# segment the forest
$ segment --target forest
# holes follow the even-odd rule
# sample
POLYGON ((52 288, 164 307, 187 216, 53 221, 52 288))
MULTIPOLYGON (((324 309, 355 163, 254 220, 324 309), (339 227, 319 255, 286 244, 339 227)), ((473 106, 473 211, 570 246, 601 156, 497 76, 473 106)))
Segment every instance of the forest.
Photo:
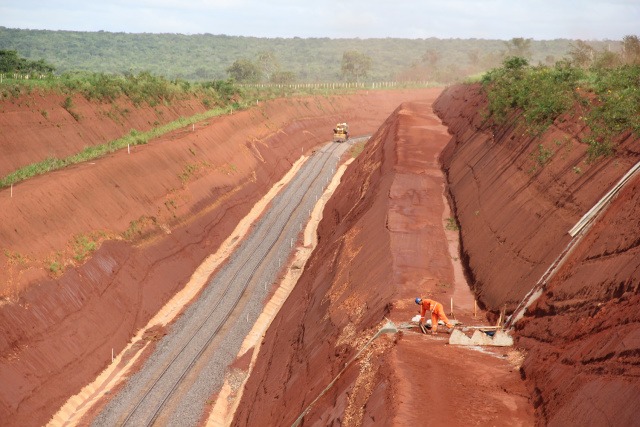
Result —
POLYGON ((508 40, 463 39, 407 39, 389 38, 379 39, 281 38, 263 38, 205 34, 186 35, 178 34, 148 34, 10 29, 0 26, 0 50, 10 50, 31 61, 43 61, 54 66, 57 74, 72 71, 86 71, 121 75, 148 72, 171 79, 182 79, 190 81, 206 81, 227 79, 232 76, 229 70, 238 65, 256 65, 262 72, 252 76, 253 81, 300 83, 335 82, 357 79, 359 81, 429 81, 437 83, 453 83, 496 67, 508 56, 523 56, 532 64, 550 65, 566 57, 582 43, 587 45, 595 52, 620 52, 621 41, 538 40, 519 38, 508 40), (344 58, 355 53, 366 59, 364 72, 353 74, 345 73, 344 58))

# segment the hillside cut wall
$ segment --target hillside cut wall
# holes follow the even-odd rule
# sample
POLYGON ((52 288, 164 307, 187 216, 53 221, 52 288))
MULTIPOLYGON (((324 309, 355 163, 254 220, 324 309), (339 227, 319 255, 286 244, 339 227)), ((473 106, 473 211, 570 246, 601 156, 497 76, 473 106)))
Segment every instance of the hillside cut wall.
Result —
MULTIPOLYGON (((514 309, 571 240, 568 230, 640 159, 640 141, 630 133, 621 136, 614 156, 586 162, 586 145, 579 141, 585 130, 578 117, 570 114, 560 118, 539 138, 530 135, 519 123, 516 111, 505 125, 497 126, 485 117, 487 101, 479 84, 447 88, 434 106, 453 137, 441 158, 448 182, 450 199, 460 226, 462 255, 479 301, 491 310, 514 309), (540 146, 552 153, 549 162, 539 160, 540 146)), ((545 286, 545 292, 528 310, 523 320, 516 324, 517 345, 525 350, 526 356, 521 372, 533 396, 538 422, 542 425, 637 425, 636 409, 640 403, 640 385, 637 380, 640 370, 640 212, 639 179, 635 178, 617 197, 570 254, 559 270, 545 286)))

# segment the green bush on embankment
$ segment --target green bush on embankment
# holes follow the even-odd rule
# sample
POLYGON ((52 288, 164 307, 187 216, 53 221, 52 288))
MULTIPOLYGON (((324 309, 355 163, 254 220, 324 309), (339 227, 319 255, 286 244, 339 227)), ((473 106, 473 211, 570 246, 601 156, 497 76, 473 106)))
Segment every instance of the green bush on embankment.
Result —
POLYGON ((590 161, 614 153, 616 138, 625 132, 630 131, 640 138, 640 65, 625 65, 613 68, 597 67, 586 69, 579 68, 566 61, 557 62, 553 67, 539 65, 532 66, 523 58, 514 57, 505 60, 502 67, 490 71, 481 80, 489 102, 487 116, 499 125, 517 117, 522 117, 529 131, 535 135, 539 135, 560 116, 570 111, 577 105, 585 110, 581 118, 591 131, 583 141, 589 145, 588 154, 590 161))
POLYGON ((161 103, 170 103, 177 99, 183 99, 194 96, 200 99, 208 99, 213 103, 219 106, 223 106, 235 97, 240 97, 242 89, 231 80, 194 83, 179 79, 169 80, 162 76, 154 75, 148 72, 141 72, 137 74, 114 75, 110 74, 90 72, 68 72, 58 76, 52 74, 37 76, 28 79, 20 78, 13 78, 9 75, 5 75, 0 86, 0 99, 13 98, 39 90, 43 92, 55 92, 69 95, 80 94, 88 100, 103 102, 112 102, 122 96, 126 96, 137 106, 146 104, 152 107, 161 103))
MULTIPOLYGON (((170 105, 173 100, 193 98, 199 99, 208 110, 204 113, 188 117, 184 117, 146 132, 134 130, 121 138, 102 144, 86 148, 81 152, 62 159, 52 158, 28 165, 0 178, 0 188, 7 187, 20 181, 74 164, 88 161, 129 146, 145 144, 150 140, 181 127, 219 115, 253 106, 258 101, 294 96, 327 96, 357 92, 358 87, 340 87, 332 88, 320 85, 274 85, 266 86, 256 85, 252 86, 236 84, 233 79, 193 83, 178 79, 172 80, 146 72, 142 72, 138 74, 116 75, 88 72, 71 72, 56 76, 50 74, 42 78, 24 79, 4 78, 0 84, 0 100, 19 97, 37 90, 45 95, 52 92, 65 94, 67 97, 63 105, 79 122, 83 119, 74 111, 71 96, 79 93, 88 100, 100 102, 112 102, 125 95, 137 106, 146 104, 152 107, 161 103, 170 105)), ((411 85, 400 85, 393 88, 404 87, 411 87, 411 85)), ((46 117, 47 111, 40 111, 46 117)))
MULTIPOLYGON (((304 89, 278 88, 240 87, 231 80, 205 82, 195 84, 179 80, 169 81, 163 77, 144 72, 137 75, 118 76, 95 73, 67 73, 59 77, 49 76, 41 79, 19 80, 4 80, 0 87, 0 99, 20 96, 38 90, 44 93, 56 92, 68 95, 80 94, 89 100, 101 102, 112 102, 125 95, 137 105, 144 103, 153 106, 161 102, 169 104, 174 100, 194 97, 201 100, 208 111, 189 117, 184 117, 164 125, 156 127, 146 132, 141 132, 134 129, 128 134, 118 139, 102 144, 85 148, 80 152, 65 158, 51 158, 25 166, 5 176, 0 179, 0 188, 4 188, 29 178, 69 166, 94 159, 127 147, 145 144, 152 139, 185 126, 216 116, 243 109, 255 104, 255 100, 271 99, 296 94, 305 94, 304 89)), ((72 111, 73 104, 69 95, 62 107, 72 111)), ((82 120, 78 115, 77 120, 82 120)))

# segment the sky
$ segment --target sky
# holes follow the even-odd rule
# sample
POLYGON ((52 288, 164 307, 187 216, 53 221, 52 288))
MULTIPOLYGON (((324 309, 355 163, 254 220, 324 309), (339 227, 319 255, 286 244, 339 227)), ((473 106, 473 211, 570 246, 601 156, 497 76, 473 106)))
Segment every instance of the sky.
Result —
POLYGON ((442 0, 438 1, 424 0, 204 0, 0 0, 0 26, 8 28, 139 33, 219 34, 276 38, 315 38, 319 37, 340 38, 468 38, 508 40, 515 37, 549 40, 559 38, 589 40, 620 40, 626 35, 640 35, 640 0, 442 0))

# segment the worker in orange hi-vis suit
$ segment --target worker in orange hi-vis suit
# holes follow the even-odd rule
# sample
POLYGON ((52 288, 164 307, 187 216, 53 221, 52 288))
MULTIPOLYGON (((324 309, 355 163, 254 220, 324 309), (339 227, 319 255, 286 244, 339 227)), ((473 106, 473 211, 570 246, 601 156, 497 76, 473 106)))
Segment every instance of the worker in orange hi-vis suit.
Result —
POLYGON ((420 324, 424 324, 426 311, 431 311, 431 319, 432 323, 431 330, 432 333, 436 333, 437 330, 438 320, 442 320, 448 328, 452 328, 454 326, 449 321, 445 314, 442 304, 436 301, 429 299, 418 297, 414 300, 416 304, 420 305, 421 311, 420 324))

